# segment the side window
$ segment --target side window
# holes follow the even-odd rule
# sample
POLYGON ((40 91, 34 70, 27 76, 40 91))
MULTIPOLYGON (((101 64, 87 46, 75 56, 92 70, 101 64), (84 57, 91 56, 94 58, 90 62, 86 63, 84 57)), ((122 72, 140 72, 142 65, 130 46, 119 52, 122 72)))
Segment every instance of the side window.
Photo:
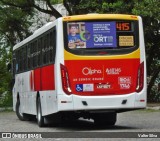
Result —
POLYGON ((48 32, 47 37, 47 39, 46 48, 47 46, 46 51, 46 63, 48 64, 50 61, 50 44, 49 46, 50 40, 50 34, 48 32))
POLYGON ((46 64, 47 62, 47 52, 46 54, 47 46, 47 38, 46 34, 43 38, 43 42, 42 51, 42 58, 43 64, 46 64))
POLYGON ((37 61, 39 67, 41 64, 41 51, 43 43, 42 40, 43 42, 42 38, 39 38, 38 41, 38 55, 37 59, 38 63, 37 61))
POLYGON ((22 47, 19 49, 15 51, 14 50, 13 57, 13 74, 18 73, 24 71, 26 71, 27 67, 27 46, 23 46, 25 47, 22 47))
POLYGON ((31 60, 30 65, 31 63, 31 70, 33 67, 33 53, 34 49, 33 45, 34 45, 32 41, 30 51, 31 56, 31 60))
POLYGON ((56 33, 55 29, 51 31, 50 34, 50 59, 49 57, 50 62, 54 63, 55 62, 55 58, 56 44, 56 33))
POLYGON ((21 57, 20 58, 20 71, 23 71, 24 69, 24 62, 23 64, 24 56, 23 55, 24 51, 23 46, 20 50, 21 57))
POLYGON ((21 50, 21 56, 20 61, 21 59, 20 63, 21 61, 20 65, 21 63, 20 67, 21 65, 21 71, 25 71, 26 69, 26 61, 27 63, 26 58, 26 46, 24 46, 21 50))
POLYGON ((33 55, 32 59, 33 57, 33 67, 37 67, 37 63, 38 65, 37 60, 38 56, 37 51, 37 40, 33 42, 33 52, 32 57, 33 55))
MULTIPOLYGON (((55 30, 52 29, 51 31, 44 35, 43 39, 42 54, 42 62, 45 66, 45 64, 53 63, 55 59, 55 55, 56 41, 56 34, 55 30)), ((39 45, 40 43, 42 41, 39 41, 39 45)))
POLYGON ((56 49, 56 42, 57 44, 56 40, 57 40, 56 36, 57 38, 56 33, 56 27, 53 31, 53 62, 55 62, 56 49))
POLYGON ((31 69, 32 67, 32 49, 31 51, 32 47, 32 44, 30 42, 28 45, 27 55, 28 61, 28 69, 31 69))
POLYGON ((17 74, 19 71, 19 51, 17 50, 15 54, 16 55, 15 66, 15 70, 17 74))
POLYGON ((53 31, 51 31, 50 34, 50 59, 49 57, 50 62, 53 62, 53 48, 54 42, 53 31))
POLYGON ((24 71, 26 71, 27 67, 27 46, 24 46, 23 50, 24 48, 23 55, 23 62, 24 66, 22 67, 24 67, 24 71))
POLYGON ((18 60, 19 64, 18 62, 19 66, 19 72, 22 71, 22 49, 21 49, 17 52, 19 52, 19 58, 18 60))

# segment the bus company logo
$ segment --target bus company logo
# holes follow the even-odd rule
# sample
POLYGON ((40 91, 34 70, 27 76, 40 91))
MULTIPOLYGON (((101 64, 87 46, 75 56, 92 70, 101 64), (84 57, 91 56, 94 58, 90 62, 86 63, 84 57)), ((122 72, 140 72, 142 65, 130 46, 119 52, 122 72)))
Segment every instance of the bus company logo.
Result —
POLYGON ((120 84, 120 89, 130 89, 131 85, 130 87, 130 84, 120 84))
POLYGON ((84 75, 89 75, 98 74, 102 74, 102 70, 98 69, 95 69, 86 67, 82 69, 83 76, 84 75))
POLYGON ((111 84, 107 83, 101 83, 103 84, 100 83, 98 84, 96 84, 97 89, 111 89, 112 88, 111 84))
POLYGON ((118 80, 119 84, 131 84, 131 77, 119 77, 118 80))
POLYGON ((106 71, 107 75, 119 75, 121 71, 121 68, 107 68, 106 71))
POLYGON ((131 77, 119 77, 118 80, 119 86, 120 84, 120 89, 130 89, 131 87, 131 77))

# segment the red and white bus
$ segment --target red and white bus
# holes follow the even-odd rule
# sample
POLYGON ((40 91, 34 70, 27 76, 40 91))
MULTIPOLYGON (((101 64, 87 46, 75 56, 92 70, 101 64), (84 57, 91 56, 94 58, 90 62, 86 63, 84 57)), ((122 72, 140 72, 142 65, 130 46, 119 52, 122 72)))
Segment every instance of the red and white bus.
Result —
POLYGON ((13 70, 15 78, 15 81, 13 89, 13 108, 20 120, 25 120, 36 115, 39 127, 44 126, 47 120, 57 123, 61 120, 69 117, 78 118, 82 117, 84 118, 93 119, 96 124, 114 125, 116 122, 117 113, 144 108, 146 107, 146 67, 145 50, 142 21, 141 17, 132 15, 110 14, 90 14, 86 15, 80 15, 63 17, 47 24, 38 30, 32 35, 23 41, 14 46, 13 51, 13 70))

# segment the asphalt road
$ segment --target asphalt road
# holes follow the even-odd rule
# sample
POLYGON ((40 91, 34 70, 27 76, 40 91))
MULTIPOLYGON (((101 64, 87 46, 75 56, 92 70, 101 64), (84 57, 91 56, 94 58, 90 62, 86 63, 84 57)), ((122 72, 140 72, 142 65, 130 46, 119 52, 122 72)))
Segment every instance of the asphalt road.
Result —
MULTIPOLYGON (((36 122, 37 121, 21 121, 19 120, 14 112, 0 112, 0 132, 42 132, 40 133, 49 132, 55 133, 60 133, 53 139, 55 140, 59 140, 61 141, 63 136, 66 133, 70 133, 65 136, 68 138, 63 139, 68 141, 74 139, 73 138, 69 135, 74 133, 74 137, 77 137, 77 140, 82 140, 81 136, 85 138, 82 139, 88 141, 93 140, 114 140, 101 137, 102 136, 97 133, 101 133, 106 132, 106 133, 111 132, 111 134, 118 132, 119 132, 125 135, 126 133, 130 132, 134 133, 134 132, 138 133, 145 132, 151 133, 154 132, 160 132, 160 111, 158 110, 139 110, 137 111, 127 112, 118 114, 117 119, 116 125, 107 127, 106 126, 100 127, 95 126, 92 120, 82 120, 82 119, 72 122, 66 122, 62 123, 57 127, 49 126, 41 128, 39 128, 36 122), (91 137, 91 133, 92 135, 97 134, 97 138, 97 139, 91 137), (72 139, 67 139, 71 137, 72 139), (86 138, 88 139, 83 139, 86 138)), ((151 139, 154 140, 160 140, 160 137, 159 139, 153 138, 151 139)), ((124 140, 119 138, 115 140, 124 140)), ((144 140, 148 140, 148 138, 143 138, 144 140)), ((52 139, 48 139, 46 140, 50 140, 52 139)), ((133 139, 128 139, 131 140, 133 139)))

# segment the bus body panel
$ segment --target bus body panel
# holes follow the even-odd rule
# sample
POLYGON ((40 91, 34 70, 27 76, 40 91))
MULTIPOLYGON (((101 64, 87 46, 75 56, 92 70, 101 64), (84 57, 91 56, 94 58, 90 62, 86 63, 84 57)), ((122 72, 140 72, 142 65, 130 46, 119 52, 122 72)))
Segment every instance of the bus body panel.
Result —
POLYGON ((114 110, 121 109, 134 108, 134 106, 135 94, 133 93, 130 94, 124 95, 113 96, 115 97, 111 96, 100 96, 102 97, 98 96, 94 96, 90 97, 84 96, 79 96, 75 95, 73 96, 74 106, 74 110, 105 110, 110 109, 114 110), (122 104, 123 100, 127 100, 127 101, 124 105, 123 102, 122 104), (88 105, 84 105, 83 102, 86 102, 87 104, 88 105))
MULTIPOLYGON (((36 110, 37 112, 36 106, 37 94, 39 93, 41 100, 41 105, 43 110, 42 111, 42 115, 47 115, 53 113, 57 111, 57 101, 55 89, 54 74, 54 65, 49 65, 49 66, 38 68, 34 70, 19 74, 18 73, 15 77, 16 84, 13 89, 13 99, 17 99, 17 95, 19 95, 20 99, 20 102, 24 104, 22 106, 21 108, 22 112, 30 114, 36 115, 36 110)), ((13 107, 17 106, 16 105, 16 101, 18 100, 14 100, 13 107)))
MULTIPOLYGON (((32 90, 34 86, 32 82, 33 76, 32 78, 33 71, 27 71, 29 72, 25 72, 20 74, 16 74, 15 78, 15 82, 16 82, 14 87, 13 88, 13 99, 15 99, 13 103, 13 107, 17 106, 16 105, 18 95, 19 95, 20 101, 20 102, 24 104, 22 105, 21 110, 27 113, 33 114, 36 113, 36 106, 35 102, 36 98, 36 92, 32 90)), ((15 108, 14 109, 15 111, 15 108)))
POLYGON ((74 94, 79 95, 85 95, 92 96, 97 95, 95 96, 108 95, 118 95, 122 94, 122 95, 130 93, 135 92, 137 79, 137 71, 140 63, 139 59, 121 59, 115 60, 117 59, 111 60, 96 60, 96 56, 94 60, 87 60, 65 61, 65 65, 67 68, 69 73, 69 77, 71 82, 71 88, 74 94))
POLYGON ((71 95, 69 96, 64 93, 65 94, 62 93, 58 95, 58 111, 74 111, 74 104, 73 95, 71 95))
POLYGON ((40 94, 41 103, 42 113, 43 116, 49 115, 53 113, 56 113, 58 109, 57 104, 56 92, 54 91, 41 91, 40 94))
POLYGON ((142 19, 139 15, 138 17, 139 23, 139 28, 140 26, 139 31, 139 36, 140 52, 140 61, 141 63, 144 62, 144 85, 143 90, 139 93, 136 94, 135 105, 135 107, 146 107, 147 103, 147 78, 146 63, 145 48, 144 39, 143 26, 142 19))

